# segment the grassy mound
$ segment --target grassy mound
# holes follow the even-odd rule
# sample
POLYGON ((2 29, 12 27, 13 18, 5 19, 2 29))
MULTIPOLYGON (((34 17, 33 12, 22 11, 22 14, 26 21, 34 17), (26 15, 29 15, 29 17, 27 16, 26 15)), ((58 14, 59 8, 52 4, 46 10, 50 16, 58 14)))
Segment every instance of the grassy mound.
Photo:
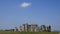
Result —
POLYGON ((0 34, 58 34, 60 32, 18 32, 6 31, 0 31, 0 34))

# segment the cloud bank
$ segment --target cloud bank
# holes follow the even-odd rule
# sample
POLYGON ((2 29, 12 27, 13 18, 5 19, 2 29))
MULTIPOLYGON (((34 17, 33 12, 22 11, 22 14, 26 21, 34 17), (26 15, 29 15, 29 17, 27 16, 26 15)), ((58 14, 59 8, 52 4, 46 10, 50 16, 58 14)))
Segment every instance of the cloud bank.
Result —
POLYGON ((23 8, 30 6, 31 4, 32 3, 23 2, 21 5, 21 7, 25 7, 23 8))

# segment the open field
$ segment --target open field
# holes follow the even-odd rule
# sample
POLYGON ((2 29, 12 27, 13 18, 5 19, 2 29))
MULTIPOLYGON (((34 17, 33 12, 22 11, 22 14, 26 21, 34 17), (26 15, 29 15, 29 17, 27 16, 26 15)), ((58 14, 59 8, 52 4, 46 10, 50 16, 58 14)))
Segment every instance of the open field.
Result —
POLYGON ((0 34, 58 34, 60 32, 17 32, 5 31, 0 31, 0 34))

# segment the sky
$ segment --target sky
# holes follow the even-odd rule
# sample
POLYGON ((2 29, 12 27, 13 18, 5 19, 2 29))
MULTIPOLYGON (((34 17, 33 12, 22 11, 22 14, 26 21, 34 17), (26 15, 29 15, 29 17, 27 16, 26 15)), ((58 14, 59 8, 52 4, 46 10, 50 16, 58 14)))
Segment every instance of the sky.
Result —
POLYGON ((32 24, 44 25, 49 26, 47 25, 51 25, 53 31, 54 30, 60 30, 60 0, 0 0, 0 29, 11 29, 12 28, 13 30, 14 27, 18 27, 23 24, 25 23, 32 24))

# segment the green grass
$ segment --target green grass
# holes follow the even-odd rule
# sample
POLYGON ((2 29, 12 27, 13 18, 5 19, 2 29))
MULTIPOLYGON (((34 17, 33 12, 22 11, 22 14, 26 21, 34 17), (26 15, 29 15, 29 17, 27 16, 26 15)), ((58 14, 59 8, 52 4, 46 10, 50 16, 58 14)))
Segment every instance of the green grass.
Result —
POLYGON ((6 31, 0 31, 0 34, 58 34, 60 32, 18 32, 6 31))

